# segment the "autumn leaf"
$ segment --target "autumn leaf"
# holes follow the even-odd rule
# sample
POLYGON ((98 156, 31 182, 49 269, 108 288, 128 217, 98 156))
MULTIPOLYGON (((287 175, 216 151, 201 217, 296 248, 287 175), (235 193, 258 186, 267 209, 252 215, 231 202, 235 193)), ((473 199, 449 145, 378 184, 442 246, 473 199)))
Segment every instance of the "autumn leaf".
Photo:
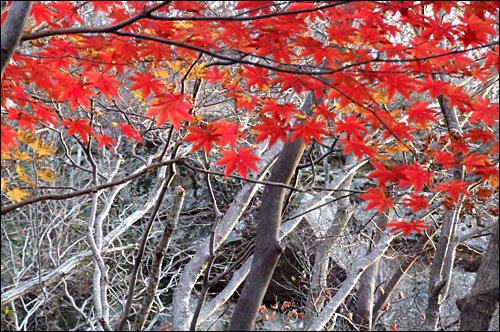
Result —
POLYGON ((17 166, 16 164, 16 172, 18 175, 20 180, 27 183, 29 185, 33 188, 35 188, 35 186, 30 177, 24 173, 24 171, 22 167, 18 164, 17 166))
POLYGON ((473 152, 465 157, 462 161, 462 165, 465 165, 466 169, 467 172, 470 173, 483 167, 490 166, 491 166, 491 163, 487 155, 484 155, 473 152))
POLYGON ((62 89, 60 94, 57 99, 58 102, 64 102, 69 100, 71 106, 74 111, 79 104, 87 110, 91 109, 90 108, 90 102, 89 98, 97 95, 90 89, 88 85, 79 80, 71 80, 66 86, 65 84, 66 88, 62 89))
POLYGON ((156 79, 150 74, 143 74, 136 71, 135 76, 127 78, 135 82, 129 89, 132 90, 141 90, 141 95, 143 101, 152 93, 155 95, 159 95, 161 89, 165 86, 162 82, 156 79))
POLYGON ((454 157, 451 153, 442 151, 437 151, 435 155, 436 161, 437 163, 442 165, 445 169, 449 170, 450 168, 455 166, 458 161, 458 159, 454 157))
POLYGON ((289 126, 270 118, 261 117, 261 123, 253 127, 254 132, 258 135, 255 140, 256 143, 263 141, 269 137, 269 147, 273 146, 279 138, 285 144, 288 140, 288 135, 289 126))
POLYGON ((233 122, 226 121, 225 119, 222 119, 216 123, 217 128, 213 134, 219 135, 219 140, 218 144, 221 148, 229 144, 232 148, 237 144, 237 139, 244 136, 242 132, 240 131, 241 125, 233 122))
POLYGON ((341 143, 344 147, 344 154, 353 153, 357 158, 358 162, 360 162, 364 155, 369 155, 373 160, 377 154, 377 150, 372 146, 367 145, 364 141, 353 136, 348 139, 342 140, 341 143))
POLYGON ((421 210, 425 210, 428 206, 428 202, 423 195, 417 195, 412 193, 410 194, 411 198, 406 198, 405 200, 407 203, 403 206, 408 207, 412 207, 412 213, 415 213, 421 210))
POLYGON ((98 145, 101 149, 105 144, 110 150, 114 151, 114 147, 113 146, 117 145, 116 141, 111 137, 105 134, 101 135, 97 135, 96 138, 98 141, 98 145))
POLYGON ((29 193, 19 188, 13 188, 12 190, 8 190, 7 192, 7 196, 13 201, 15 202, 19 202, 21 201, 28 196, 29 196, 29 193))
POLYGON ((482 143, 486 145, 497 140, 495 136, 492 132, 480 129, 472 129, 464 135, 464 138, 469 138, 471 142, 481 141, 482 143))
POLYGON ((84 144, 88 143, 89 136, 95 137, 95 135, 91 126, 89 125, 90 121, 89 119, 77 119, 75 120, 65 120, 60 122, 60 124, 68 127, 68 135, 72 135, 79 134, 79 135, 82 139, 84 144))
POLYGON ((43 181, 54 183, 58 177, 57 177, 53 174, 55 173, 53 169, 47 168, 44 169, 36 170, 36 172, 38 176, 39 179, 43 181))
POLYGON ((134 139, 142 143, 143 142, 141 137, 138 131, 130 126, 129 124, 122 124, 122 122, 120 122, 120 127, 122 131, 130 140, 133 139, 134 139))
POLYGON ((390 208, 394 208, 394 205, 392 199, 387 197, 385 193, 385 187, 381 186, 383 187, 377 188, 368 188, 366 193, 360 195, 359 197, 364 200, 369 201, 365 209, 366 211, 374 208, 378 208, 378 213, 380 214, 384 212, 385 208, 389 207, 390 208))
POLYGON ((190 152, 193 152, 203 148, 208 156, 212 148, 213 144, 218 144, 220 139, 220 135, 215 133, 218 127, 214 123, 210 122, 206 124, 201 124, 197 126, 189 126, 185 127, 191 132, 184 138, 184 141, 193 142, 192 148, 190 152))
POLYGON ((417 163, 415 161, 412 165, 400 165, 401 171, 405 176, 405 178, 401 179, 398 188, 412 185, 414 186, 414 190, 418 193, 422 191, 424 185, 429 186, 431 178, 434 177, 434 174, 428 170, 425 169, 417 163))
POLYGON ((222 82, 227 72, 228 71, 220 71, 216 65, 213 69, 209 70, 206 71, 206 75, 202 78, 207 79, 211 83, 218 82, 222 82))
POLYGON ((239 147, 238 151, 233 149, 226 151, 221 152, 224 157, 219 160, 215 165, 218 166, 222 165, 226 165, 225 173, 225 177, 228 177, 236 168, 242 177, 246 179, 247 175, 247 169, 255 170, 257 173, 258 169, 255 163, 261 159, 252 153, 255 149, 239 147))
POLYGON ((315 139, 317 141, 321 144, 323 143, 322 139, 322 135, 330 135, 327 131, 323 129, 326 125, 326 123, 322 121, 318 121, 313 119, 305 120, 304 124, 296 123, 292 129, 291 129, 293 133, 291 139, 292 142, 296 140, 300 137, 304 142, 306 146, 310 143, 311 139, 315 139))
POLYGON ((188 111, 194 107, 189 103, 183 100, 186 98, 181 94, 170 94, 162 94, 150 102, 152 106, 150 108, 145 114, 145 116, 156 116, 156 123, 157 127, 161 127, 167 120, 171 122, 175 129, 179 130, 181 126, 181 121, 184 120, 189 122, 192 118, 191 114, 188 111))
POLYGON ((58 148, 52 147, 53 142, 47 142, 45 145, 43 141, 37 140, 29 145, 34 150, 35 150, 37 154, 37 158, 43 158, 47 157, 54 156, 57 149, 58 148))
POLYGON ((1 152, 6 153, 10 152, 10 146, 14 147, 12 148, 17 148, 17 144, 16 137, 19 136, 15 130, 14 130, 9 126, 2 121, 1 125, 1 129, 0 133, 1 137, 1 152))
POLYGON ((429 228, 429 226, 425 225, 423 220, 417 220, 415 221, 408 221, 410 222, 403 221, 399 221, 388 223, 387 222, 386 227, 391 227, 393 228, 389 231, 391 232, 395 232, 399 230, 402 230, 404 235, 408 235, 411 231, 416 231, 414 232, 421 233, 425 228, 429 228))
POLYGON ((458 202, 459 194, 462 193, 468 196, 470 196, 471 195, 467 192, 466 188, 470 183, 459 181, 461 180, 452 180, 452 181, 444 183, 439 184, 437 187, 432 189, 434 191, 447 191, 454 202, 458 202))
POLYGON ((242 76, 248 79, 248 80, 245 86, 247 88, 256 85, 259 90, 265 90, 269 89, 269 83, 267 79, 269 70, 261 67, 244 66, 245 70, 242 76))
POLYGON ((498 103, 493 103, 488 99, 484 99, 477 95, 476 96, 476 102, 475 100, 472 107, 473 113, 470 122, 473 124, 477 123, 481 120, 488 126, 493 126, 495 120, 499 121, 499 107, 498 103))
POLYGON ((313 106, 313 114, 316 116, 321 116, 326 120, 328 120, 335 121, 336 115, 334 111, 334 109, 329 109, 326 105, 322 104, 317 105, 313 106))
POLYGON ((366 177, 371 178, 378 178, 377 183, 380 187, 380 185, 385 185, 389 182, 396 183, 404 175, 400 172, 398 172, 399 168, 398 169, 393 162, 390 169, 386 168, 384 164, 375 161, 371 161, 371 164, 377 169, 373 171, 366 177))
POLYGON ((335 128, 334 133, 338 133, 345 132, 348 134, 353 135, 357 137, 361 137, 365 135, 368 131, 363 125, 363 124, 354 113, 353 115, 346 117, 342 120, 338 120, 335 128))
POLYGON ((406 111, 410 120, 416 124, 421 128, 426 128, 428 124, 428 121, 437 122, 437 120, 434 115, 437 112, 429 108, 430 101, 422 102, 417 101, 412 104, 406 111))

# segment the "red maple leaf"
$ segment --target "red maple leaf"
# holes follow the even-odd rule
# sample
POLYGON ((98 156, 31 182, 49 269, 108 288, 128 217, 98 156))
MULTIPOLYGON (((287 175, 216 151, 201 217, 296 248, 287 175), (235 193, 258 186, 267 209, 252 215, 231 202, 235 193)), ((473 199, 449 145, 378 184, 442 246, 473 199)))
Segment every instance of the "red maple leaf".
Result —
POLYGON ((253 127, 253 129, 258 135, 255 140, 256 143, 260 142, 270 137, 269 142, 269 147, 274 145, 278 139, 281 139, 284 144, 288 141, 287 131, 289 130, 289 126, 282 123, 269 118, 261 118, 261 123, 253 127))
POLYGON ((368 133, 368 130, 364 127, 362 122, 356 118, 358 116, 355 114, 352 115, 347 117, 342 120, 337 121, 336 126, 334 133, 346 132, 347 133, 353 135, 357 137, 364 137, 362 136, 366 135, 361 132, 368 133))
POLYGON ((336 114, 333 111, 333 109, 328 109, 328 106, 327 106, 323 104, 321 104, 313 106, 313 114, 316 116, 323 116, 324 119, 327 120, 335 121, 336 114))
POLYGON ((484 99, 477 95, 476 96, 476 101, 473 102, 472 107, 473 112, 470 123, 474 124, 477 123, 481 120, 488 126, 493 126, 495 120, 499 120, 499 107, 498 103, 493 103, 488 99, 484 99))
POLYGON ((143 101, 152 93, 156 95, 160 94, 160 90, 164 86, 162 82, 156 79, 150 74, 144 74, 137 72, 134 74, 137 76, 129 77, 128 79, 136 82, 128 90, 141 90, 141 95, 143 101))
POLYGON ((156 116, 157 127, 161 127, 168 119, 176 129, 180 129, 182 120, 191 121, 191 115, 188 111, 194 106, 184 100, 184 95, 180 94, 163 94, 150 102, 152 106, 145 114, 145 116, 156 116))
POLYGON ((373 178, 377 178, 377 185, 386 185, 388 181, 394 183, 398 181, 404 175, 398 172, 399 168, 397 168, 393 162, 391 166, 391 169, 387 169, 384 164, 375 161, 371 161, 371 164, 377 169, 371 173, 366 177, 373 178))
POLYGON ((459 181, 461 180, 454 180, 445 183, 441 183, 438 187, 431 189, 434 191, 444 191, 448 192, 453 201, 457 202, 459 197, 459 194, 462 193, 468 196, 470 196, 471 195, 467 192, 466 188, 470 183, 459 181))
POLYGON ((2 121, 1 125, 1 129, 0 133, 1 139, 0 138, 1 144, 1 152, 6 153, 10 152, 9 151, 9 146, 14 146, 12 147, 17 148, 17 142, 15 138, 19 136, 16 131, 2 121))
POLYGON ((119 99, 118 90, 117 92, 117 87, 123 85, 120 81, 116 80, 114 75, 100 73, 92 70, 92 71, 85 72, 85 76, 86 76, 89 83, 89 86, 94 87, 100 92, 104 94, 110 102, 113 102, 112 97, 119 99))
POLYGON ((63 102, 69 100, 71 107, 75 110, 79 104, 83 107, 88 110, 90 109, 90 102, 89 97, 92 97, 96 95, 93 91, 89 89, 88 85, 76 79, 72 82, 68 82, 65 86, 68 88, 62 89, 57 99, 58 102, 63 102))
POLYGON ((373 146, 369 146, 361 140, 353 136, 340 142, 344 147, 344 154, 353 153, 356 155, 358 162, 362 159, 365 154, 369 156, 373 159, 377 154, 377 150, 373 146))
POLYGON ((473 129, 468 132, 468 133, 464 135, 464 138, 470 138, 471 143, 472 142, 481 141, 482 143, 486 145, 497 140, 495 134, 492 133, 492 132, 481 129, 473 129))
POLYGON ((393 227, 390 231, 390 232, 394 232, 399 230, 400 229, 402 230, 404 235, 408 235, 411 231, 414 231, 418 233, 421 233, 425 228, 429 228, 429 226, 422 224, 425 222, 422 220, 415 220, 417 221, 412 221, 408 222, 404 221, 399 221, 388 223, 387 222, 386 227, 393 227))
POLYGON ((206 75, 202 78, 207 79, 208 79, 210 83, 218 82, 222 82, 223 79, 227 72, 228 71, 220 71, 216 65, 213 69, 209 70, 206 71, 206 75))
POLYGON ((193 142, 193 146, 190 152, 192 152, 203 148, 208 156, 213 144, 218 144, 220 139, 220 135, 216 134, 217 127, 214 123, 210 122, 206 124, 200 124, 197 126, 189 126, 185 127, 191 132, 185 137, 184 141, 193 142))
POLYGON ((240 131, 241 125, 236 123, 227 121, 224 118, 217 123, 217 128, 214 134, 219 135, 219 140, 218 145, 223 147, 229 144, 232 148, 235 146, 239 137, 244 137, 243 133, 240 131))
POLYGON ((405 200, 407 203, 403 206, 408 207, 412 207, 412 213, 415 213, 421 210, 425 210, 428 206, 428 202, 423 195, 421 196, 411 193, 411 198, 406 198, 405 200))
POLYGON ((114 149, 113 145, 117 145, 116 141, 111 137, 105 134, 101 135, 95 136, 98 141, 98 146, 101 148, 105 145, 111 150, 113 151, 114 149))
POLYGON ((246 179, 247 175, 247 169, 255 170, 257 173, 258 169, 255 162, 262 160, 253 154, 254 149, 248 148, 239 147, 238 152, 234 149, 227 151, 220 151, 225 156, 219 160, 215 165, 217 166, 222 165, 226 165, 225 173, 225 177, 227 177, 236 169, 240 173, 242 177, 246 179))
POLYGON ((422 128, 426 128, 429 120, 434 122, 438 122, 437 121, 433 114, 437 112, 430 109, 429 108, 430 101, 424 102, 419 102, 417 101, 410 106, 406 111, 410 120, 418 125, 422 128))
POLYGON ((481 155, 475 152, 473 152, 465 157, 460 164, 465 165, 466 169, 467 172, 470 173, 475 170, 482 168, 482 167, 491 166, 491 163, 487 155, 481 155))
POLYGON ((245 86, 246 88, 256 85, 259 90, 265 90, 269 88, 269 83, 267 79, 269 70, 261 67, 244 66, 245 70, 242 76, 249 79, 248 80, 245 86))
POLYGON ((442 164, 445 169, 449 170, 450 168, 455 166, 458 161, 457 157, 456 159, 450 152, 437 151, 435 155, 436 161, 437 163, 442 164))
POLYGON ((89 125, 90 121, 89 119, 77 119, 75 120, 65 120, 60 122, 60 124, 68 127, 68 131, 67 134, 70 135, 79 134, 83 141, 83 143, 87 143, 88 139, 88 135, 95 137, 94 131, 93 130, 91 126, 89 125))
POLYGON ((435 176, 430 171, 423 168, 417 163, 415 161, 413 165, 401 165, 402 172, 406 178, 400 180, 398 188, 407 186, 412 185, 414 186, 414 190, 418 193, 423 189, 424 184, 428 186, 430 185, 430 179, 435 176))
POLYGON ((262 114, 266 113, 270 113, 272 118, 276 121, 284 122, 288 122, 291 120, 291 116, 298 113, 295 107, 292 103, 288 103, 281 105, 277 104, 275 100, 269 100, 265 102, 264 106, 261 111, 262 114))
POLYGON ((312 138, 322 144, 322 135, 329 135, 329 133, 323 129, 326 125, 326 123, 322 121, 318 121, 312 119, 308 120, 305 120, 304 124, 296 123, 292 129, 293 133, 291 139, 292 142, 296 140, 301 137, 305 145, 309 145, 312 138))
POLYGON ((142 143, 143 142, 141 137, 138 131, 130 126, 129 124, 122 124, 120 121, 120 127, 123 133, 130 139, 134 139, 142 143))
POLYGON ((359 197, 365 200, 369 201, 369 202, 364 210, 369 210, 376 207, 378 208, 378 213, 380 214, 388 207, 393 209, 394 205, 392 199, 387 197, 385 193, 385 187, 381 186, 380 188, 368 188, 367 190, 368 192, 360 195, 359 197))

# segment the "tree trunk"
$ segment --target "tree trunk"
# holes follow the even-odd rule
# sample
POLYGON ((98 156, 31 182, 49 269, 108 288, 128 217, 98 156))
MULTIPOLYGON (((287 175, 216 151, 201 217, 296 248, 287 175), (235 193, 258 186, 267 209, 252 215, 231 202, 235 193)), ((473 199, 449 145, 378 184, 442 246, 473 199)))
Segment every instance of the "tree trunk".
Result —
POLYGON ((480 331, 487 331, 499 302, 499 224, 497 223, 493 235, 491 236, 489 244, 478 271, 471 291, 460 306, 461 316, 460 331, 469 331, 473 330, 480 331))
MULTIPOLYGON (((262 196, 262 203, 259 212, 259 224, 257 232, 255 252, 250 272, 234 311, 230 323, 229 330, 251 330, 257 317, 258 310, 261 304, 276 265, 284 249, 279 240, 279 230, 281 222, 281 213, 286 189, 281 187, 267 185, 262 196)), ((269 181, 288 184, 289 183, 302 156, 305 146, 302 140, 298 138, 295 142, 286 144, 273 167, 269 181)))
POLYGON ((2 27, 1 36, 1 76, 3 76, 4 71, 18 44, 32 5, 32 1, 15 1, 10 5, 8 14, 2 27))
MULTIPOLYGON (((373 323, 372 318, 376 281, 378 270, 379 260, 377 259, 373 264, 364 271, 360 279, 360 286, 358 292, 358 296, 357 311, 354 320, 355 324, 359 325, 360 330, 366 330, 371 331, 373 323)), ((388 208, 383 215, 378 215, 375 223, 376 225, 374 230, 373 243, 377 243, 379 241, 381 234, 381 230, 385 229, 385 225, 387 221, 392 219, 394 213, 394 209, 388 208)), ((371 252, 371 247, 368 253, 371 252)))

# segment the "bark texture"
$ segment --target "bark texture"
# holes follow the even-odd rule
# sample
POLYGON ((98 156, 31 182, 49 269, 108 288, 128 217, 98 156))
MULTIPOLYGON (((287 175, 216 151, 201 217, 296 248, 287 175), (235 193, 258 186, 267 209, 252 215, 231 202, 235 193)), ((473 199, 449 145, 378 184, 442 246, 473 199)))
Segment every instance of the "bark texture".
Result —
POLYGON ((32 1, 14 1, 10 6, 8 14, 2 27, 1 36, 1 75, 3 75, 6 66, 13 54, 15 49, 18 44, 32 5, 32 1))
POLYGON ((493 235, 491 236, 489 244, 478 271, 471 291, 460 307, 461 316, 460 331, 487 331, 499 302, 499 225, 497 222, 493 235))
MULTIPOLYGON (((267 185, 262 196, 262 203, 259 212, 259 223, 256 241, 256 247, 252 263, 252 267, 231 319, 229 330, 251 330, 257 317, 258 310, 267 289, 277 262, 284 249, 281 244, 279 238, 279 232, 281 221, 281 213, 286 189, 281 187, 267 185)), ((288 184, 292 177, 303 153, 305 146, 301 139, 291 143, 286 144, 273 167, 269 181, 288 184)))

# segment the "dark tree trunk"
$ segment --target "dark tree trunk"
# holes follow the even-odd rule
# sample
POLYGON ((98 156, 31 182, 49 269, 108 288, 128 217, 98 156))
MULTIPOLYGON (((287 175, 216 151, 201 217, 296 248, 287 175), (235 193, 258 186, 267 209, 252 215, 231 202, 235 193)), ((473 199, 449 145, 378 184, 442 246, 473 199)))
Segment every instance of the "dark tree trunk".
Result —
MULTIPOLYGON (((281 220, 281 213, 286 189, 281 187, 267 185, 264 190, 262 197, 262 201, 259 213, 259 222, 255 247, 255 251, 251 269, 244 286, 242 293, 239 298, 231 319, 229 330, 242 331, 247 331, 252 329, 257 316, 258 310, 261 304, 269 284, 276 265, 284 249, 280 242, 278 237, 281 220)), ((302 156, 305 146, 301 139, 294 142, 286 144, 280 154, 278 159, 272 169, 269 181, 287 184, 289 183, 302 156)))
POLYGON ((480 266, 476 276, 474 284, 471 291, 467 297, 463 300, 459 306, 461 313, 460 331, 487 331, 499 302, 499 224, 497 223, 493 234, 490 239, 488 247, 484 255, 480 266))

